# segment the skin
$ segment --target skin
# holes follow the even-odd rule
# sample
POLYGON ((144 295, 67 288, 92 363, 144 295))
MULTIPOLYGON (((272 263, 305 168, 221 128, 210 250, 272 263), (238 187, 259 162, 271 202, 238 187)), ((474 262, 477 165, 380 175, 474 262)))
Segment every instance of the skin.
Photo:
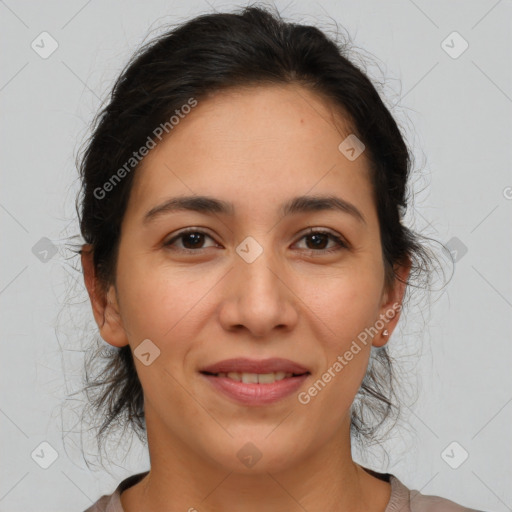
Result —
MULTIPOLYGON (((322 98, 296 85, 259 87, 225 91, 199 103, 143 161, 137 172, 123 223, 115 284, 102 296, 93 270, 91 252, 82 256, 85 280, 102 339, 116 347, 130 344, 133 351, 144 339, 150 339, 162 352, 148 367, 134 358, 143 389, 151 467, 149 475, 120 495, 125 512, 181 510, 222 511, 307 511, 319 510, 384 511, 391 495, 390 484, 370 475, 352 460, 350 441, 350 407, 367 369, 371 345, 382 346, 389 340, 379 331, 325 388, 306 405, 300 404, 295 393, 271 405, 254 407, 237 404, 215 391, 197 371, 204 366, 230 357, 285 357, 306 366, 312 373, 299 391, 307 390, 350 346, 360 332, 376 323, 380 316, 402 302, 405 285, 398 280, 386 288, 377 213, 374 204, 365 153, 350 162, 337 147, 352 130, 322 98), (184 211, 169 213, 144 226, 144 213, 171 196, 204 194, 234 203, 235 216, 184 211), (333 194, 353 204, 364 215, 365 223, 340 211, 320 211, 278 217, 278 205, 302 194, 333 194), (326 253, 337 244, 328 237, 318 248, 305 232, 310 226, 335 233, 349 242, 349 247, 326 253), (263 254, 249 264, 234 251, 250 235, 263 247, 263 254), (175 241, 173 249, 163 245, 179 231, 192 226, 208 233, 196 246, 189 236, 175 241), (236 454, 249 441, 263 454, 254 467, 245 467, 236 454), (187 247, 198 253, 179 252, 187 247)), ((404 265, 395 271, 405 283, 410 267, 404 265)), ((399 318, 399 312, 384 327, 391 334, 399 318)))

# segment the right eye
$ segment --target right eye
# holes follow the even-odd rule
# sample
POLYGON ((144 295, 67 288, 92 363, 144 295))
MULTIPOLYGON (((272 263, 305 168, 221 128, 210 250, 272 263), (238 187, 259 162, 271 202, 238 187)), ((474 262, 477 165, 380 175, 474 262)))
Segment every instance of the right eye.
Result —
POLYGON ((185 230, 180 232, 169 240, 164 243, 164 247, 170 248, 171 250, 175 250, 185 252, 201 252, 204 248, 199 246, 204 242, 204 237, 209 238, 213 241, 213 238, 205 232, 194 228, 189 228, 185 230), (176 241, 182 239, 182 243, 186 247, 173 247, 176 241), (186 245, 192 246, 187 248, 186 245))

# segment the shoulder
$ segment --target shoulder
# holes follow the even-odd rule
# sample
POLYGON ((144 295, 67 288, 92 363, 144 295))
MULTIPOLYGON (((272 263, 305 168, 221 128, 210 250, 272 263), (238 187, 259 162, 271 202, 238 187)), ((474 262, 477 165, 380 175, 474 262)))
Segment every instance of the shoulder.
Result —
POLYGON ((397 512, 400 510, 403 512, 483 512, 457 503, 448 499, 437 496, 423 494, 417 490, 407 488, 396 476, 390 474, 390 481, 392 489, 390 501, 385 512, 397 512))
POLYGON ((104 495, 86 510, 83 512, 124 512, 122 506, 120 497, 122 492, 133 485, 134 485, 147 475, 148 471, 132 475, 122 481, 111 495, 104 495))
MULTIPOLYGON (((408 488, 395 476, 391 474, 386 474, 391 485, 391 496, 387 506, 384 512, 484 512, 461 505, 448 499, 437 496, 423 494, 417 490, 412 490, 408 488)), ((148 472, 144 472, 130 476, 121 482, 113 494, 103 496, 84 512, 123 512, 120 496, 122 492, 142 479, 148 472)))
POLYGON ((98 500, 90 507, 83 512, 124 512, 122 506, 120 499, 120 493, 118 489, 112 494, 103 496, 98 500))
POLYGON ((114 508, 115 502, 118 498, 116 495, 117 491, 110 495, 105 495, 103 496, 87 509, 83 512, 123 512, 122 509, 114 508))

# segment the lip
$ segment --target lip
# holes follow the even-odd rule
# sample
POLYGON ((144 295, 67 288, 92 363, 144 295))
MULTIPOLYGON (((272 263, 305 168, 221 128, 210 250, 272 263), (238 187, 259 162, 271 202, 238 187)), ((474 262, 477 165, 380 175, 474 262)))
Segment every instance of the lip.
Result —
POLYGON ((245 383, 233 380, 227 377, 219 377, 201 372, 201 376, 205 379, 218 391, 230 399, 242 404, 252 406, 272 404, 296 392, 310 375, 309 373, 282 379, 273 383, 264 384, 254 383, 245 383))
POLYGON ((205 367, 200 370, 201 372, 216 373, 227 373, 231 372, 246 373, 254 373, 261 374, 277 372, 281 371, 287 373, 291 373, 299 375, 307 373, 311 373, 309 369, 291 360, 280 358, 270 358, 261 360, 257 360, 245 358, 234 358, 227 359, 205 367))
POLYGON ((232 358, 209 365, 200 370, 201 376, 205 379, 217 390, 232 400, 245 405, 264 405, 274 403, 297 391, 311 373, 306 367, 289 359, 279 358, 270 358, 259 360, 244 358, 232 358), (278 372, 290 373, 294 375, 272 383, 263 384, 255 383, 247 383, 236 381, 227 377, 220 377, 213 374, 230 373, 231 372, 264 374, 278 372))

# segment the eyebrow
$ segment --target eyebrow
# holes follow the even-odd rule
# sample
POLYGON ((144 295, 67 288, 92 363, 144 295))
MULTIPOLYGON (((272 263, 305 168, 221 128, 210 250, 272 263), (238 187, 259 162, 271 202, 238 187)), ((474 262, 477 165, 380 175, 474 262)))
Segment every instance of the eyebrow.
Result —
MULTIPOLYGON (((173 197, 154 207, 145 214, 142 222, 146 224, 165 214, 181 211, 193 211, 206 214, 221 214, 233 216, 235 211, 232 203, 208 196, 200 195, 187 196, 173 197)), ((293 198, 281 205, 279 212, 281 216, 287 216, 300 213, 323 211, 340 211, 348 214, 366 225, 366 221, 362 213, 351 203, 341 198, 331 195, 304 195, 293 198)))

